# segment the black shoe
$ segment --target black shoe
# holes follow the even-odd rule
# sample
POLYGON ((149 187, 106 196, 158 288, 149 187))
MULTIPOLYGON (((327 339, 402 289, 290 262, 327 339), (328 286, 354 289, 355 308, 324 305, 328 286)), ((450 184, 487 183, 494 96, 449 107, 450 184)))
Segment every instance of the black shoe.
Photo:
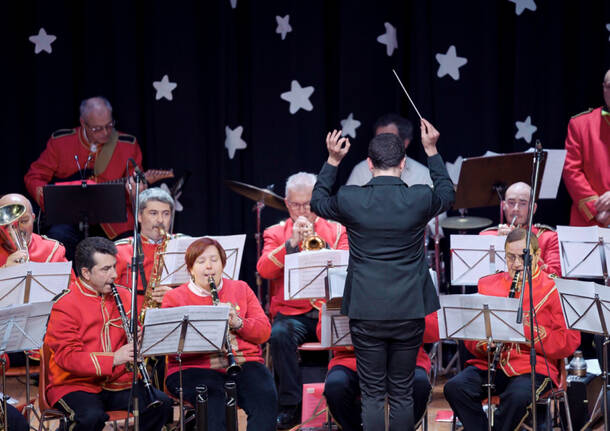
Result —
POLYGON ((296 406, 280 406, 280 410, 277 419, 277 429, 289 429, 300 423, 299 410, 298 405, 296 406))

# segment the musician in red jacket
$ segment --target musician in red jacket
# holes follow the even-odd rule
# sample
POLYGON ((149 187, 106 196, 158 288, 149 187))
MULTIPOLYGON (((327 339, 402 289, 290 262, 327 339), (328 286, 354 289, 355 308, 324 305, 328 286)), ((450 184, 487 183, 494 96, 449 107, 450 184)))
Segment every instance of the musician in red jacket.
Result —
MULTIPOLYGON (((50 315, 44 342, 50 353, 48 360, 48 383, 45 389, 50 405, 67 414, 70 430, 102 430, 108 417, 106 410, 125 410, 130 405, 132 373, 126 371, 125 364, 133 358, 133 343, 128 343, 117 304, 110 291, 116 277, 116 248, 111 241, 100 237, 89 237, 79 243, 76 249, 74 266, 79 277, 66 292, 55 301, 50 315)), ((171 400, 163 392, 153 389, 154 398, 161 401, 161 406, 153 408, 144 407, 151 401, 142 395, 141 386, 135 388, 139 401, 141 430, 159 430, 171 419, 172 407, 171 400)), ((118 291, 127 315, 130 315, 130 295, 127 289, 117 286, 118 291)))
MULTIPOLYGON (((553 278, 539 268, 540 249, 536 237, 532 235, 530 250, 532 255, 533 287, 533 300, 536 312, 535 338, 536 364, 536 385, 538 394, 543 393, 551 388, 551 382, 557 386, 559 382, 559 366, 563 366, 562 360, 573 353, 580 343, 580 333, 566 328, 559 296, 553 278)), ((530 344, 505 343, 501 352, 495 375, 495 394, 500 395, 500 402, 494 418, 495 430, 514 430, 526 419, 531 402, 530 361, 530 344)), ((465 430, 486 429, 487 419, 480 402, 487 396, 487 388, 483 386, 487 381, 487 341, 466 341, 466 346, 476 357, 468 361, 465 369, 445 384, 444 389, 445 397, 464 426, 465 430)), ((505 247, 508 271, 481 278, 478 285, 479 293, 485 295, 508 297, 516 272, 523 272, 523 251, 526 246, 526 230, 518 228, 508 234, 505 247)), ((523 304, 524 312, 523 327, 526 338, 530 337, 529 288, 525 290, 523 304)), ((516 283, 515 297, 519 299, 521 283, 516 283)))
MULTIPOLYGON (((46 148, 30 167, 24 178, 26 188, 40 207, 44 209, 43 194, 43 187, 50 183, 86 179, 91 179, 98 183, 120 179, 129 175, 132 171, 126 172, 127 159, 132 158, 139 167, 142 162, 142 153, 135 136, 116 131, 111 106, 108 100, 102 97, 94 97, 82 101, 80 108, 80 126, 74 129, 62 129, 54 132, 48 141, 46 148)), ((52 225, 47 233, 51 237, 57 239, 67 247, 70 260, 76 244, 83 236, 76 226, 68 225, 52 225)), ((126 222, 101 224, 104 235, 112 239, 133 229, 133 214, 130 201, 126 192, 126 222)), ((97 225, 90 228, 96 229, 97 225)))
MULTIPOLYGON (((517 228, 527 226, 528 220, 528 207, 531 189, 529 185, 523 182, 517 182, 507 188, 502 206, 504 213, 506 223, 483 230, 479 235, 488 235, 505 236, 513 230, 517 228)), ((537 237, 540 247, 541 254, 539 262, 541 269, 550 274, 555 274, 561 277, 561 268, 558 236, 554 229, 549 226, 542 224, 535 224, 532 228, 532 232, 537 237)), ((538 204, 534 203, 533 211, 535 212, 538 204)))
MULTIPOLYGON (((333 357, 330 361, 324 387, 324 393, 328 406, 333 418, 340 426, 343 431, 362 431, 362 426, 360 392, 356 360, 353 346, 347 346, 334 348, 333 357)), ((432 388, 428 377, 431 367, 431 360, 421 345, 417 357, 413 380, 414 417, 416 421, 415 428, 417 429, 420 425, 427 406, 432 388)), ((436 312, 426 315, 423 343, 432 343, 439 340, 438 318, 436 312)), ((317 330, 319 339, 321 339, 321 313, 317 330)))
POLYGON ((569 121, 565 145, 567 153, 563 170, 563 178, 567 189, 573 201, 570 216, 570 226, 585 226, 596 225, 604 227, 610 226, 610 82, 610 69, 605 74, 603 85, 604 106, 589 110, 575 116, 569 121))
POLYGON ((348 243, 345 227, 338 223, 321 218, 311 211, 309 204, 316 178, 314 174, 300 172, 289 177, 286 184, 286 195, 285 202, 291 217, 264 230, 264 246, 262 254, 257 264, 257 270, 261 277, 270 280, 270 311, 273 321, 270 343, 271 353, 273 359, 274 369, 279 381, 278 387, 280 408, 278 419, 278 428, 283 429, 289 428, 299 423, 300 411, 298 406, 302 397, 302 389, 301 376, 296 353, 298 345, 307 342, 317 341, 316 328, 319 313, 308 299, 284 300, 284 261, 286 254, 299 252, 303 241, 315 233, 325 242, 327 247, 333 249, 348 249, 348 243))
MULTIPOLYGON (((208 429, 212 431, 222 430, 226 428, 224 383, 229 380, 236 381, 237 403, 248 415, 248 429, 264 431, 275 430, 275 422, 277 411, 277 395, 273 379, 262 358, 260 344, 268 340, 271 328, 269 321, 253 291, 245 282, 221 277, 226 263, 226 253, 218 241, 206 237, 195 240, 187 249, 185 255, 186 266, 191 276, 191 281, 168 292, 163 299, 162 308, 190 305, 207 305, 229 304, 228 336, 235 363, 242 368, 235 378, 227 374, 226 369, 229 365, 226 349, 215 353, 182 355, 183 385, 184 399, 195 405, 196 386, 206 384, 208 391, 208 429), (214 284, 215 292, 211 290, 210 277, 214 284), (215 294, 219 301, 215 304, 214 299, 215 294)), ((178 362, 174 356, 168 356, 166 385, 169 391, 178 397, 180 384, 179 367, 178 362)))

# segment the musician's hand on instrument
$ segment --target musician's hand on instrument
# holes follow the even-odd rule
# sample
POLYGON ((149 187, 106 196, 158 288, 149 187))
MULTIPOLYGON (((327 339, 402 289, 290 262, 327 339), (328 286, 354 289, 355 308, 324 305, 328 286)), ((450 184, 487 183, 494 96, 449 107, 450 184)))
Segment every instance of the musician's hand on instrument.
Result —
POLYGON ((498 236, 507 236, 514 228, 514 226, 512 227, 506 224, 502 224, 498 225, 498 236))
POLYGON ((133 343, 127 343, 121 347, 114 353, 113 360, 113 366, 121 365, 126 363, 132 361, 133 357, 133 343))
POLYGON ((243 321, 239 316, 237 312, 233 306, 232 305, 229 311, 229 316, 228 321, 230 329, 238 329, 242 327, 243 325, 243 321))
POLYGON ((290 243, 292 247, 297 247, 306 237, 308 230, 312 229, 311 224, 307 218, 303 216, 299 216, 295 221, 293 225, 293 229, 292 234, 290 239, 290 243))
POLYGON ((595 218, 597 222, 601 224, 603 226, 610 226, 610 211, 600 211, 602 212, 598 212, 595 218))
POLYGON ((333 166, 338 166, 342 160, 349 150, 351 144, 350 143, 348 137, 341 137, 343 131, 339 130, 334 130, 328 133, 326 139, 326 143, 329 154, 327 162, 328 163, 333 166))
POLYGON ((169 291, 173 289, 169 286, 155 286, 152 293, 152 297, 157 303, 161 304, 164 296, 164 295, 169 291))
POLYGON ((20 250, 15 251, 15 252, 8 256, 7 260, 5 264, 6 267, 12 266, 26 262, 28 255, 26 251, 20 250))
POLYGON ((431 123, 426 120, 422 118, 420 124, 421 139, 423 147, 427 155, 430 157, 438 153, 436 146, 436 144, 440 136, 440 134, 434 127, 431 123))

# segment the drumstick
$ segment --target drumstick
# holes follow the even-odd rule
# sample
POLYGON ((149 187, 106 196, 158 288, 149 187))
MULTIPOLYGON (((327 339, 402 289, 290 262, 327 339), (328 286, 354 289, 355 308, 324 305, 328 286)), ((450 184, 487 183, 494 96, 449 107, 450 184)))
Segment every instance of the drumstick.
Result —
POLYGON ((399 77, 394 69, 392 69, 393 72, 395 76, 403 90, 417 114, 420 119, 421 121, 422 119, 422 117, 419 111, 415 105, 413 101, 407 91, 399 77))

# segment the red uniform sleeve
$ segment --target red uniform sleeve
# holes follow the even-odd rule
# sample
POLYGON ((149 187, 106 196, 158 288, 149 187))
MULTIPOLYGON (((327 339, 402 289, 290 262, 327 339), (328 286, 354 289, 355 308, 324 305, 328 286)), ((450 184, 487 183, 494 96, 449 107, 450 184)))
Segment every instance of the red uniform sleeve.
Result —
POLYGON ((568 124, 568 129, 565 143, 566 157, 563 169, 563 178, 567 189, 574 203, 577 204, 579 211, 584 219, 588 221, 592 220, 597 214, 595 207, 595 203, 599 197, 585 176, 583 166, 583 156, 582 152, 583 138, 579 130, 575 121, 571 120, 568 124))
POLYGON ((270 228, 264 231, 264 246, 263 251, 259 260, 257 263, 257 270, 261 276, 263 278, 272 280, 283 276, 284 270, 284 261, 286 253, 284 238, 280 234, 283 230, 270 228))
POLYGON ((342 225, 341 228, 339 239, 336 249, 341 250, 347 250, 349 249, 349 245, 348 238, 345 226, 342 225))
POLYGON ((552 231, 545 231, 538 237, 542 254, 541 256, 543 263, 546 267, 542 266, 544 271, 550 274, 562 275, 561 270, 560 255, 558 239, 557 233, 552 231))
POLYGON ((48 141, 45 149, 36 161, 31 164, 29 169, 24 178, 25 185, 28 192, 35 199, 39 206, 44 206, 41 201, 42 193, 37 190, 42 190, 42 187, 50 182, 58 168, 59 155, 54 145, 52 145, 53 140, 51 137, 48 141))
POLYGON ((438 317, 437 312, 433 312, 425 317, 425 329, 423 337, 423 343, 433 343, 439 340, 439 328, 438 317))
POLYGON ((245 316, 240 316, 243 321, 243 325, 237 332, 241 338, 255 344, 261 344, 265 342, 269 339, 271 332, 271 326, 268 318, 264 312, 254 292, 246 285, 246 298, 247 308, 245 316))

